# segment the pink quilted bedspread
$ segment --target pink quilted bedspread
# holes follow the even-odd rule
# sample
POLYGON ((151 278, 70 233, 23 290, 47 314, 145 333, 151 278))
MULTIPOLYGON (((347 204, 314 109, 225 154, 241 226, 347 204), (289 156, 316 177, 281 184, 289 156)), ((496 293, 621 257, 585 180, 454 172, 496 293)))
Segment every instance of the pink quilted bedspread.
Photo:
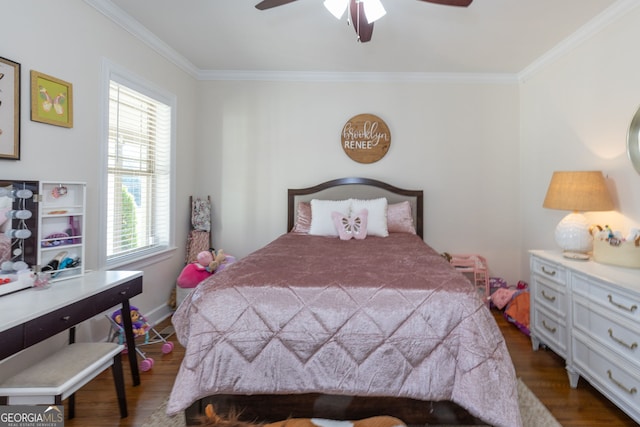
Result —
POLYGON ((386 238, 369 237, 364 240, 344 240, 290 233, 282 236, 199 285, 180 306, 173 318, 178 340, 187 349, 167 407, 168 415, 185 409, 199 398, 217 394, 269 394, 320 393, 345 395, 405 397, 428 401, 452 400, 492 426, 521 427, 515 372, 503 338, 492 316, 469 281, 415 235, 395 233, 386 238))

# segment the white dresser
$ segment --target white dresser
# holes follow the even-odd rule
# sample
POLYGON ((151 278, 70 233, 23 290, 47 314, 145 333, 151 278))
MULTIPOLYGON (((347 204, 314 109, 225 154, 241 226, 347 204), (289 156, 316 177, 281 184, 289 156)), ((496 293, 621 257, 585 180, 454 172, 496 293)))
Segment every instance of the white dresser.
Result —
POLYGON ((581 376, 640 424, 640 270, 609 266, 591 261, 578 261, 564 258, 559 251, 531 250, 530 255, 531 277, 530 281, 531 309, 530 325, 532 345, 535 351, 542 343, 565 359, 571 387, 576 387, 581 376))

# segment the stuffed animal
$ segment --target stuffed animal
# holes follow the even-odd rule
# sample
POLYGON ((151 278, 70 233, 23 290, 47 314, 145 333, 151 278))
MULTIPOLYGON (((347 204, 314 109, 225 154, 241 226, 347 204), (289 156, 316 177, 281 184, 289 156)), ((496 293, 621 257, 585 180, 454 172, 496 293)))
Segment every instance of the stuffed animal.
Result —
POLYGON ((205 268, 208 272, 213 273, 217 270, 220 265, 225 261, 226 257, 222 249, 221 249, 216 252, 212 250, 210 251, 201 251, 197 256, 197 262, 201 267, 205 268))
POLYGON ((225 267, 229 263, 233 261, 233 257, 227 256, 221 249, 216 252, 212 250, 199 252, 197 256, 197 261, 186 265, 180 274, 177 279, 177 285, 181 288, 194 288, 201 282, 217 271, 219 271, 225 267))
POLYGON ((253 423, 240 421, 236 412, 231 412, 226 419, 216 414, 212 404, 208 404, 205 409, 205 416, 201 425, 205 426, 222 427, 334 427, 338 426, 343 427, 406 427, 405 423, 399 419, 389 416, 377 416, 355 421, 340 421, 324 419, 310 418, 293 418, 266 424, 253 423))
MULTIPOLYGON (((130 313, 132 324, 133 332, 134 336, 138 336, 145 335, 147 331, 146 327, 145 322, 142 321, 142 317, 137 307, 133 306, 130 306, 130 313)), ((119 309, 114 312, 111 317, 119 326, 124 326, 121 310, 119 309)))

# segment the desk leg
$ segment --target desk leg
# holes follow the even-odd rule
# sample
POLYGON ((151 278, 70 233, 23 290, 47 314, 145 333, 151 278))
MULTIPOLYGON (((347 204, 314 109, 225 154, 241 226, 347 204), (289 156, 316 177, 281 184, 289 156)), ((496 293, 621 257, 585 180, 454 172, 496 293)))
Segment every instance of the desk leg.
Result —
POLYGON ((122 316, 127 346, 130 365, 133 382, 133 385, 136 386, 140 384, 140 378, 137 360, 137 355, 135 345, 135 341, 130 313, 130 304, 128 299, 122 302, 122 316))

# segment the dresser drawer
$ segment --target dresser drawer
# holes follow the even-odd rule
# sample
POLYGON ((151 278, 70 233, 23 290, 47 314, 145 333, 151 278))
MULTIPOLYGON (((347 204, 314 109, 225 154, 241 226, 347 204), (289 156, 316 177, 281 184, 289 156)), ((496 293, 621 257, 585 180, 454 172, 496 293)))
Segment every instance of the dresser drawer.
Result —
POLYGON ((566 323, 559 318, 543 310, 536 306, 532 314, 531 324, 534 334, 538 339, 551 348, 559 355, 566 358, 567 350, 567 330, 566 323))
POLYGON ((629 319, 637 324, 640 324, 640 298, 636 295, 632 295, 624 291, 580 274, 574 274, 572 278, 572 288, 574 293, 585 297, 616 314, 629 319))
POLYGON ((626 412, 637 420, 640 416, 640 371, 620 361, 613 353, 583 337, 579 334, 574 334, 572 339, 573 349, 573 358, 574 366, 596 387, 626 412))
POLYGON ((640 369, 640 332, 637 325, 629 324, 626 322, 619 322, 617 317, 615 318, 607 316, 607 311, 599 307, 589 308, 589 301, 581 297, 575 296, 573 306, 573 318, 574 326, 582 331, 584 334, 625 358, 629 362, 640 369))
POLYGON ((548 279, 558 284, 563 285, 567 285, 567 274, 566 270, 563 266, 541 259, 537 257, 532 257, 531 265, 532 273, 548 279))
POLYGON ((566 288, 558 285, 558 284, 538 275, 534 275, 533 279, 535 283, 532 290, 534 292, 533 296, 536 305, 543 306, 560 316, 564 316, 567 310, 567 299, 566 288))
POLYGON ((85 300, 70 305, 58 310, 53 311, 43 316, 28 322, 25 325, 25 346, 30 346, 67 329, 91 317, 96 313, 92 305, 85 300))

